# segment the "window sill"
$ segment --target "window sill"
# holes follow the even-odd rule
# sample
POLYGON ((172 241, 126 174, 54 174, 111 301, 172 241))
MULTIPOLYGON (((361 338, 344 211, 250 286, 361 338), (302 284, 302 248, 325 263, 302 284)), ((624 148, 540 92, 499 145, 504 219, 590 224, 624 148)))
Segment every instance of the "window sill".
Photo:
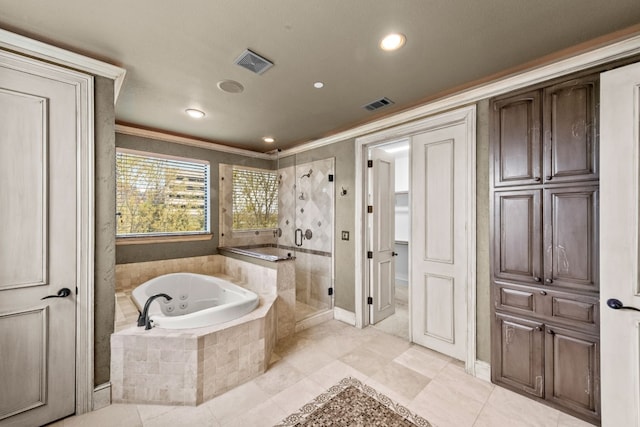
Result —
POLYGON ((126 237, 116 237, 116 246, 127 245, 149 244, 164 243, 180 242, 199 241, 210 240, 214 237, 212 233, 205 234, 182 235, 170 236, 158 236, 126 237))

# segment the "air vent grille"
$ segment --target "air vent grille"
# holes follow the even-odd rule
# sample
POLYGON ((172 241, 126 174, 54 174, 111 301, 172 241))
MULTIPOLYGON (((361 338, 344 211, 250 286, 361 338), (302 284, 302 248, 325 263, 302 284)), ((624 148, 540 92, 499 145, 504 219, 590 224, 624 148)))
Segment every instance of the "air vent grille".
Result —
POLYGON ((236 59, 235 64, 247 69, 257 74, 262 74, 274 65, 272 62, 265 58, 248 49, 247 49, 236 59))
POLYGON ((363 106, 366 110, 371 111, 386 107, 395 103, 389 99, 385 97, 380 99, 379 99, 372 102, 368 104, 363 106))

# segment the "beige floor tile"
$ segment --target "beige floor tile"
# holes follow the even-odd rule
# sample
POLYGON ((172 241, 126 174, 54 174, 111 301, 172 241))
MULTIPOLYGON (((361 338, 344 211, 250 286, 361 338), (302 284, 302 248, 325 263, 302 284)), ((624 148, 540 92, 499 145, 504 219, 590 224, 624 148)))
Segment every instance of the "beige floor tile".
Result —
POLYGON ((593 425, 567 414, 560 412, 558 422, 558 427, 592 427, 593 425))
POLYGON ((284 359, 285 361, 293 366, 306 375, 312 373, 334 361, 335 358, 324 352, 321 345, 315 344, 305 348, 300 351, 287 355, 284 359))
POLYGON ((361 346, 343 356, 338 359, 346 364, 360 371, 368 377, 373 375, 390 362, 390 359, 379 354, 362 346, 361 346))
POLYGON ((265 427, 272 426, 285 418, 288 414, 271 399, 268 400, 238 417, 221 423, 221 427, 265 427))
POLYGON ((113 404, 97 411, 91 412, 81 415, 68 418, 64 420, 64 427, 85 427, 90 425, 92 427, 139 427, 143 425, 135 405, 117 404, 113 404))
MULTIPOLYGON (((458 395, 448 388, 431 381, 422 392, 419 393, 414 400, 407 405, 408 409, 427 419, 431 423, 439 427, 472 427, 484 404, 463 395, 458 395)), ((497 425, 494 427, 506 427, 510 424, 504 425, 497 425)))
POLYGON ((144 427, 164 427, 187 426, 220 427, 219 423, 211 412, 208 407, 202 405, 197 407, 181 407, 175 408, 168 412, 144 422, 144 427))
POLYGON ((262 389, 256 385, 255 381, 250 381, 223 394, 201 405, 208 407, 216 419, 221 422, 237 417, 261 404, 269 399, 270 395, 262 389))
POLYGON ((407 305, 398 303, 396 298, 396 309, 394 314, 374 325, 373 327, 378 330, 401 338, 405 340, 409 341, 409 326, 408 309, 407 305))
POLYGON ((485 406, 482 410, 478 418, 474 427, 486 427, 506 425, 517 427, 557 427, 560 413, 554 409, 528 398, 499 387, 495 387, 485 406))
POLYGON ((306 404, 314 399, 325 391, 325 389, 315 382, 307 378, 305 378, 274 396, 271 400, 275 403, 288 414, 293 413, 306 404))
POLYGON ((137 408, 140 418, 143 423, 148 420, 162 415, 176 408, 175 406, 163 405, 154 405, 138 404, 137 408))
POLYGON ((434 377, 432 381, 442 386, 450 389, 454 395, 464 396, 482 403, 486 402, 495 386, 488 382, 473 377, 465 372, 463 368, 452 364, 448 364, 434 377))
POLYGON ((413 346, 398 356, 393 361, 427 377, 433 379, 449 362, 451 358, 445 357, 438 357, 420 350, 413 346))
POLYGON ((380 336, 373 337, 362 344, 362 346, 383 356, 391 360, 398 356, 411 347, 408 340, 387 334, 383 334, 380 336))
POLYGON ((265 373, 253 380, 258 387, 271 396, 275 395, 304 378, 306 376, 293 366, 284 360, 280 360, 272 365, 265 373))
POLYGON ((327 390, 331 387, 339 383, 340 380, 347 377, 353 377, 363 382, 369 377, 360 371, 338 360, 336 360, 323 368, 308 376, 308 378, 321 386, 323 390, 327 390))
POLYGON ((385 366, 371 377, 370 380, 374 380, 380 384, 383 384, 387 388, 392 390, 405 399, 407 403, 415 397, 429 383, 430 379, 406 367, 394 362, 391 362, 385 366))

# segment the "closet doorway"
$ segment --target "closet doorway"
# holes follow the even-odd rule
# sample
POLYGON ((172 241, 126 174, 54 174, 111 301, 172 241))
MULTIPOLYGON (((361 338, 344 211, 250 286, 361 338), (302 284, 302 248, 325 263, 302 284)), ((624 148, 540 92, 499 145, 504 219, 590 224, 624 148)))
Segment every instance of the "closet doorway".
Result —
MULTIPOLYGON (((405 140, 409 147, 406 170, 410 170, 405 212, 408 219, 407 242, 407 280, 408 340, 464 361, 468 372, 474 374, 476 342, 475 328, 476 318, 475 261, 475 106, 470 106, 356 139, 356 218, 361 220, 362 225, 356 233, 356 325, 362 327, 379 323, 373 311, 381 308, 375 299, 390 296, 375 289, 375 273, 383 270, 372 260, 379 241, 375 240, 376 225, 371 211, 375 212, 377 207, 369 208, 381 183, 368 172, 370 161, 369 154, 405 140)), ((396 196, 394 191, 394 215, 401 212, 402 192, 396 196)))

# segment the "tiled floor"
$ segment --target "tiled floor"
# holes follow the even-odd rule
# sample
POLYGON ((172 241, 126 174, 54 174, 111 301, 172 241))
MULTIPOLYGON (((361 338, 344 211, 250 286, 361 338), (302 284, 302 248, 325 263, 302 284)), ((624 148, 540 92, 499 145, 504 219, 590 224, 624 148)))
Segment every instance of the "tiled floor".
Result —
POLYGON ((387 318, 376 324, 373 327, 381 331, 404 339, 408 341, 409 339, 409 324, 408 301, 408 289, 407 285, 400 285, 396 284, 395 291, 395 313, 387 318))
POLYGON ((271 426, 290 414, 346 376, 351 376, 361 380, 427 419, 436 426, 443 427, 487 426, 506 427, 530 426, 575 427, 590 425, 553 409, 466 374, 461 363, 447 357, 372 328, 360 330, 337 321, 330 321, 298 333, 293 337, 279 342, 269 370, 265 374, 197 407, 182 407, 116 404, 91 413, 66 419, 54 424, 55 427, 90 426, 94 427, 165 426, 271 426))

